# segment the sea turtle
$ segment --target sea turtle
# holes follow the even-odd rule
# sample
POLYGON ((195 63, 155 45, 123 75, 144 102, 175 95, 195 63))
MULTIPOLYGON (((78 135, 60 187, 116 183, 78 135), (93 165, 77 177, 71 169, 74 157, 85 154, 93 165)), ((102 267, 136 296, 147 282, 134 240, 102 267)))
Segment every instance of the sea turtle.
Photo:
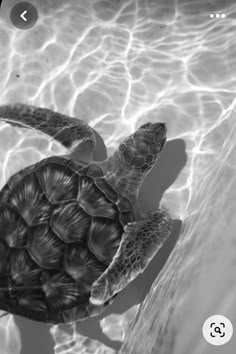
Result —
POLYGON ((170 234, 172 226, 172 221, 167 211, 160 209, 141 215, 136 206, 138 191, 145 177, 157 160, 166 140, 166 126, 162 123, 146 123, 122 142, 112 156, 103 161, 92 161, 96 141, 93 131, 88 125, 78 119, 68 117, 50 110, 22 104, 0 106, 0 120, 16 125, 37 129, 51 136, 68 148, 68 155, 48 157, 31 166, 25 168, 11 177, 0 192, 0 309, 33 320, 48 323, 69 323, 99 314, 129 282, 142 272, 170 234))

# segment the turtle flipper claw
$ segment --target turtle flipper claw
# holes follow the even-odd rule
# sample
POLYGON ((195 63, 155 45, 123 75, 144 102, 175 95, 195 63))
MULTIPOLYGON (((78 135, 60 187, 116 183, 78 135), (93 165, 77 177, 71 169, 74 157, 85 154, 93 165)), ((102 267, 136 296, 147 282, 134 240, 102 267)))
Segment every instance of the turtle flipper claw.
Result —
POLYGON ((89 301, 94 305, 101 305, 105 303, 107 299, 108 299, 111 297, 108 290, 108 282, 103 278, 101 278, 93 284, 93 286, 91 294, 89 301))

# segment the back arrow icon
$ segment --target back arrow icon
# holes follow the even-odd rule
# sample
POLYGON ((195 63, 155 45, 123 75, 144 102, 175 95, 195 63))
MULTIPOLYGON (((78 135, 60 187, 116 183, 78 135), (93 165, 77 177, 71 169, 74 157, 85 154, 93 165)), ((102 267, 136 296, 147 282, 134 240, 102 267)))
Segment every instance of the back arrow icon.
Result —
POLYGON ((26 23, 27 19, 26 20, 25 16, 27 12, 26 9, 20 16, 26 23))

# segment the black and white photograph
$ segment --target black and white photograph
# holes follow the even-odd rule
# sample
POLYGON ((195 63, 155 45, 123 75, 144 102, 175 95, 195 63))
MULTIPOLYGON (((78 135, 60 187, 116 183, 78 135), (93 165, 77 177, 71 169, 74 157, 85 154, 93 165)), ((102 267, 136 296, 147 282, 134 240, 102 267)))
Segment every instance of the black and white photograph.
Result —
POLYGON ((229 0, 1 0, 0 6, 0 354, 234 354, 236 346, 236 276, 236 215, 234 211, 236 184, 236 151, 234 144, 236 137, 236 1, 229 0))

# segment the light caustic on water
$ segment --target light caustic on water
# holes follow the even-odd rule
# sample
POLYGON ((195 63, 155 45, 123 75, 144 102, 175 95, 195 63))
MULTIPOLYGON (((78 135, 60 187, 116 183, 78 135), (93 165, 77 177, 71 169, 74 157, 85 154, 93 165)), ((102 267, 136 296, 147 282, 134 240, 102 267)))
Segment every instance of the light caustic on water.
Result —
MULTIPOLYGON (((188 353, 188 348, 199 347, 195 342, 203 340, 195 337, 189 323, 201 327, 205 319, 205 313, 220 310, 225 306, 218 298, 227 298, 228 304, 227 311, 231 311, 232 298, 224 292, 235 284, 230 271, 235 241, 233 233, 235 216, 233 207, 235 184, 234 176, 236 131, 235 126, 235 78, 232 74, 236 71, 235 50, 236 44, 234 15, 236 8, 233 1, 224 2, 224 8, 206 9, 203 2, 184 1, 179 3, 176 9, 174 1, 134 1, 86 2, 74 0, 69 2, 58 1, 50 8, 50 3, 39 9, 39 19, 36 26, 26 31, 21 31, 13 27, 8 16, 3 16, 9 9, 3 8, 0 20, 0 46, 4 54, 0 59, 1 67, 0 89, 1 103, 22 102, 52 109, 85 120, 104 138, 109 154, 113 153, 121 140, 146 121, 163 121, 167 123, 169 141, 163 153, 164 158, 172 166, 169 170, 164 163, 161 173, 170 170, 163 178, 163 184, 170 186, 161 199, 176 217, 184 220, 183 231, 157 282, 153 286, 135 326, 126 337, 124 347, 129 353, 148 352, 150 345, 158 345, 160 354, 170 345, 170 336, 176 332, 175 348, 171 348, 171 353, 188 353), (153 325, 154 317, 158 320, 155 327, 160 336, 150 339, 149 326, 143 327, 143 323, 153 325), (139 337, 148 339, 148 343, 138 341, 139 337), (161 336, 160 328, 169 336, 161 336), (195 284, 191 281, 194 273, 195 284), (158 290, 159 298, 154 297, 158 290), (198 267, 201 259, 202 268, 198 267)), ((0 128, 1 185, 17 170, 46 156, 60 154, 63 148, 37 132, 28 132, 2 124, 0 128)), ((73 343, 77 342, 76 353, 96 346, 76 332, 68 338, 56 325, 50 330, 55 342, 55 352, 69 354, 73 352, 73 343)), ((19 332, 14 321, 9 326, 7 315, 0 320, 1 331, 4 335, 4 349, 7 354, 14 342, 15 354, 20 352, 19 332)), ((112 339, 123 341, 123 333, 118 336, 116 330, 112 331, 112 320, 100 324, 112 339)), ((113 350, 101 345, 97 351, 109 353, 113 350)))

